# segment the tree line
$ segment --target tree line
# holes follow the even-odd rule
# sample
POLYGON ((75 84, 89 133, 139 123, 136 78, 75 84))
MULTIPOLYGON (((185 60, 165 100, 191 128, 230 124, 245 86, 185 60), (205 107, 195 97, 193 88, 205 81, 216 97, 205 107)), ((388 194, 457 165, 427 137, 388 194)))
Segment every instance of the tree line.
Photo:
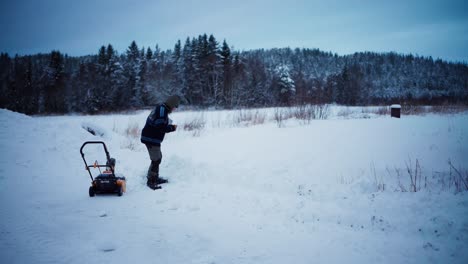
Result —
POLYGON ((434 104, 443 102, 467 104, 468 100, 468 64, 456 63, 409 54, 363 52, 342 56, 316 49, 298 48, 264 49, 245 51, 234 50, 226 41, 219 43, 214 36, 204 34, 194 38, 187 37, 184 43, 178 40, 173 49, 161 50, 158 45, 141 49, 134 40, 124 53, 119 54, 111 44, 101 47, 95 55, 72 57, 57 51, 51 53, 11 57, 5 53, 0 53, 0 107, 29 114, 66 113, 74 112, 89 113, 135 109, 153 106, 172 94, 180 95, 184 104, 199 107, 214 107, 225 108, 334 103, 349 105, 367 105, 395 103, 411 103, 434 104))

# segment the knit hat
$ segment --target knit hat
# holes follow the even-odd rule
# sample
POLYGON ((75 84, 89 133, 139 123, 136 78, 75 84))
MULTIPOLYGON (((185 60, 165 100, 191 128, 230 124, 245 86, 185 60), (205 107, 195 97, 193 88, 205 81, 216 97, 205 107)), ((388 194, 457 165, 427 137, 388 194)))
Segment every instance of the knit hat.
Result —
POLYGON ((166 101, 165 102, 166 105, 172 109, 175 108, 179 107, 180 100, 179 96, 175 95, 168 97, 166 101))

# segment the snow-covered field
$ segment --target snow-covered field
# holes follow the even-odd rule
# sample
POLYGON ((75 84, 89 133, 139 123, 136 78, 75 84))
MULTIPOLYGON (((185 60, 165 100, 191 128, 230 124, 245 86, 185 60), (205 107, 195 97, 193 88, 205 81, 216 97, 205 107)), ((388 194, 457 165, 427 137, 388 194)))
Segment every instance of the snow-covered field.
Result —
MULTIPOLYGON (((362 111, 346 110, 357 115, 339 115, 340 110, 333 108, 329 119, 304 122, 289 118, 280 128, 274 119, 275 109, 254 110, 263 122, 240 121, 238 117, 248 115, 249 111, 176 112, 170 116, 180 129, 166 136, 163 146, 162 176, 171 181, 160 190, 153 191, 144 186, 149 159, 146 149, 139 141, 138 129, 142 128, 149 110, 125 115, 31 117, 1 109, 0 117, 0 263, 290 263, 468 263, 468 194, 458 172, 466 178, 468 166, 468 113, 445 115, 404 116, 400 119, 365 114, 366 118, 356 118, 362 111), (117 162, 116 171, 127 178, 127 193, 122 196, 88 196, 90 181, 79 152, 81 145, 87 140, 103 140, 117 162), (181 128, 194 120, 205 125, 202 130, 188 131, 181 128), (93 136, 85 130, 86 126, 99 130, 104 136, 93 136), (412 192, 410 174, 417 177, 416 192, 412 192)), ((105 156, 101 148, 88 147, 87 159, 103 161, 105 156)))

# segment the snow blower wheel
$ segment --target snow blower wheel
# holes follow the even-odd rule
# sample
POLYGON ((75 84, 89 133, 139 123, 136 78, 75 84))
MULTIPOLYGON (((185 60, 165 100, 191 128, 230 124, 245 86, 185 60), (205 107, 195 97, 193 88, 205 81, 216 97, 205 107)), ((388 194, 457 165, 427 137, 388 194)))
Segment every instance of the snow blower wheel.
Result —
POLYGON ((126 181, 125 177, 117 177, 114 170, 115 168, 115 159, 111 158, 106 146, 104 142, 100 141, 87 141, 81 146, 80 152, 86 167, 85 167, 89 174, 91 179, 91 185, 89 188, 89 196, 93 197, 97 194, 116 194, 121 197, 126 191, 126 181), (97 160, 92 165, 88 165, 84 155, 83 148, 89 144, 102 144, 106 155, 106 165, 100 165, 97 160), (94 179, 90 169, 98 169, 100 174, 94 179), (104 168, 105 170, 101 172, 101 168, 104 168))
POLYGON ((95 195, 94 189, 93 186, 90 186, 89 189, 89 195, 90 197, 94 197, 95 195))

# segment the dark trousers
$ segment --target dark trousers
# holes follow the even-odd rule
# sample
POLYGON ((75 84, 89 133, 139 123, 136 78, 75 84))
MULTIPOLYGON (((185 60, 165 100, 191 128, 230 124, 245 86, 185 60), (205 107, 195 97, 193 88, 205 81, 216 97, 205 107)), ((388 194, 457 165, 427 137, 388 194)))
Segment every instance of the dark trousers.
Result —
POLYGON ((162 155, 160 146, 154 146, 146 145, 151 161, 151 163, 149 167, 147 176, 148 180, 156 180, 159 176, 159 166, 161 162, 162 158, 162 155))

